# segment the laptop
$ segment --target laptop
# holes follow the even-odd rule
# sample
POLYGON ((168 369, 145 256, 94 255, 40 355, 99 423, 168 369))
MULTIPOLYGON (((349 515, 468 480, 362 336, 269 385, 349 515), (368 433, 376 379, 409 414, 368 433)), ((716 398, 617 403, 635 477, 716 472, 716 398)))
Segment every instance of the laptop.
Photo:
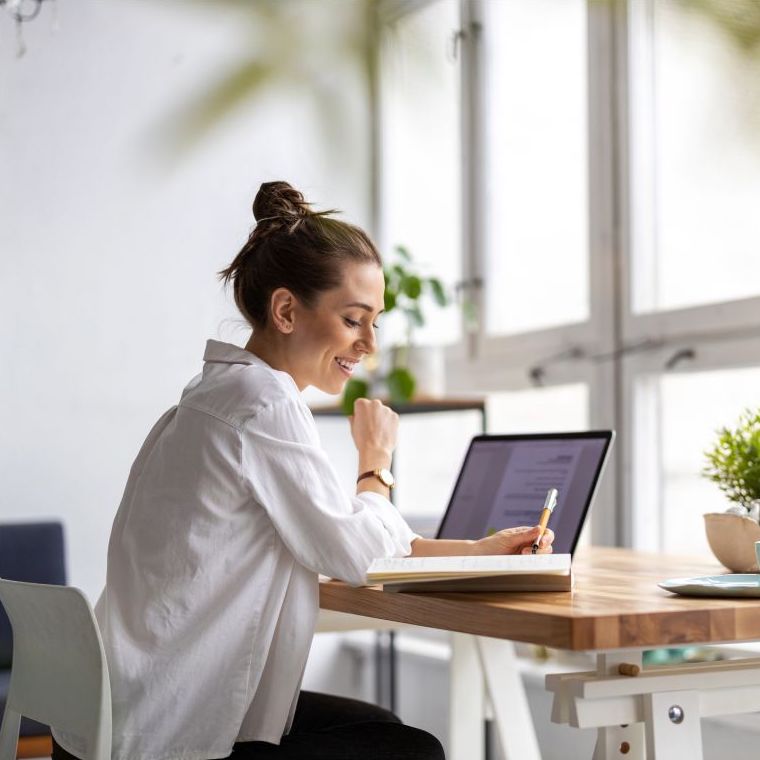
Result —
POLYGON ((549 489, 556 488, 560 494, 548 526, 555 532, 554 553, 573 554, 611 449, 615 434, 612 430, 582 432, 509 435, 479 435, 472 439, 446 511, 435 537, 441 539, 479 539, 504 528, 536 525, 549 489))

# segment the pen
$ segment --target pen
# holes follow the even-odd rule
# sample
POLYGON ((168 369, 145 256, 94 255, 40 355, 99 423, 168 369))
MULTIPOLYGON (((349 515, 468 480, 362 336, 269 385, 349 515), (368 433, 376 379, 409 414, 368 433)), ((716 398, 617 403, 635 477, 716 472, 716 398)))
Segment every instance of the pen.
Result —
POLYGON ((541 513, 538 525, 541 530, 533 545, 531 553, 535 554, 539 547, 539 543, 545 532, 550 518, 557 503, 558 493, 557 489, 551 487, 547 493, 543 509, 541 513))

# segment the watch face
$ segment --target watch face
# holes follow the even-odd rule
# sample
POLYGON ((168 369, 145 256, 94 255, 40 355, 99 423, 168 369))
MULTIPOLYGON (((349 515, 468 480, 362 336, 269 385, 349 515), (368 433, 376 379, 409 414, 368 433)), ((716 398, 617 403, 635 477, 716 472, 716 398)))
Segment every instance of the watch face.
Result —
POLYGON ((383 468, 378 471, 377 474, 378 477, 383 484, 389 487, 393 486, 395 483, 395 479, 392 473, 387 469, 383 468))

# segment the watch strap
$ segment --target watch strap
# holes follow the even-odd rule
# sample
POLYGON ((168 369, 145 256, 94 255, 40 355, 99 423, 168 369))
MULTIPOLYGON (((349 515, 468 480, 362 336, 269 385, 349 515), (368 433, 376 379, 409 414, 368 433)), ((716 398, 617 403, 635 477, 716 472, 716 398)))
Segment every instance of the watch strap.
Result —
POLYGON ((396 484, 394 483, 387 483, 381 476, 381 468, 379 469, 370 470, 360 474, 357 479, 357 483, 367 478, 374 477, 382 484, 390 489, 396 484))

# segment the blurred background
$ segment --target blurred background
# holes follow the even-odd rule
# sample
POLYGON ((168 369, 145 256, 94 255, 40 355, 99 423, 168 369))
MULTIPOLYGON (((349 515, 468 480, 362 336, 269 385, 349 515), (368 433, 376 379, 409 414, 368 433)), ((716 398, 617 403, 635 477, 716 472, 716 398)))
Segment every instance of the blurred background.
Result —
MULTIPOLYGON (((47 0, 4 0, 0 13, 0 521, 63 520, 69 580, 95 599, 103 585, 108 534, 131 463, 150 426, 200 368, 207 337, 243 344, 249 333, 215 275, 236 254, 254 222, 249 208, 261 182, 285 178, 320 208, 334 208, 373 234, 385 254, 404 244, 426 275, 440 277, 458 298, 454 308, 425 307, 428 317, 416 340, 444 352, 446 395, 485 400, 490 433, 616 427, 617 444, 586 530, 584 542, 708 555, 701 514, 728 506, 716 486, 699 475, 716 429, 760 402, 760 6, 753 0, 47 0), (17 24, 13 14, 37 16, 17 24)), ((397 461, 399 509, 433 526, 442 513, 467 444, 483 423, 478 412, 404 417, 397 461)), ((372 696, 367 641, 330 635, 317 639, 307 681, 322 688, 372 696)), ((402 687, 403 717, 445 734, 437 709, 421 698, 446 671, 417 659, 410 643, 406 671, 428 667, 422 687, 402 687)), ((344 421, 321 420, 324 439, 351 487, 354 464, 344 421)), ((432 641, 425 656, 431 662, 446 661, 432 641)), ((392 343, 395 327, 389 317, 383 340, 392 343)))

